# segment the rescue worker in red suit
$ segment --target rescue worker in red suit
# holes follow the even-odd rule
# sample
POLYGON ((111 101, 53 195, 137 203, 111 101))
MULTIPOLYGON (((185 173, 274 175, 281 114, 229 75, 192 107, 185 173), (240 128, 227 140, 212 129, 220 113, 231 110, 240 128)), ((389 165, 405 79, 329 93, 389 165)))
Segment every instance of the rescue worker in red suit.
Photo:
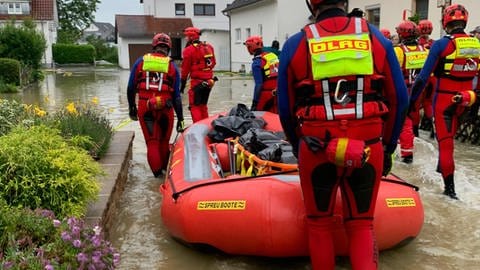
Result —
POLYGON ((316 21, 288 39, 282 48, 280 59, 277 96, 279 104, 279 116, 284 131, 298 158, 299 172, 306 213, 309 249, 313 269, 331 270, 335 268, 335 246, 333 236, 338 224, 333 216, 338 188, 342 192, 344 224, 349 241, 349 252, 352 269, 370 270, 378 268, 378 253, 373 228, 374 211, 381 177, 389 173, 392 163, 391 157, 396 148, 398 138, 408 107, 408 95, 401 71, 391 42, 385 39, 379 30, 360 17, 347 15, 345 11, 346 0, 309 0, 308 4, 316 21))
POLYGON ((152 42, 153 52, 145 55, 137 59, 132 68, 128 82, 127 93, 129 108, 129 115, 132 120, 139 120, 146 144, 147 148, 147 159, 150 167, 155 177, 160 176, 167 165, 169 153, 169 141, 171 136, 174 123, 174 110, 177 117, 177 123, 176 128, 177 132, 183 132, 184 126, 183 110, 180 92, 180 77, 178 69, 171 58, 168 56, 172 45, 170 37, 166 34, 160 33, 154 36, 152 42), (137 94, 138 96, 138 107, 137 104, 137 94))
POLYGON ((200 29, 193 27, 189 27, 184 30, 184 34, 187 40, 187 44, 182 53, 183 60, 181 66, 181 85, 180 90, 182 94, 186 86, 187 79, 190 77, 190 87, 188 91, 189 103, 189 109, 194 123, 205 118, 208 118, 208 100, 212 87, 217 79, 213 74, 213 69, 216 64, 214 49, 210 44, 199 40, 200 36, 200 29))
MULTIPOLYGON (((424 130, 431 131, 430 136, 432 139, 434 135, 432 124, 433 110, 432 105, 433 89, 436 83, 435 77, 431 76, 424 91, 419 99, 419 106, 423 111, 423 115, 421 119, 420 126, 419 128, 424 130)), ((423 46, 427 49, 430 49, 434 41, 430 36, 433 30, 433 25, 431 21, 424 19, 426 20, 420 20, 417 26, 417 31, 419 35, 418 41, 419 45, 423 46)))
MULTIPOLYGON (((407 89, 409 90, 415 79, 415 77, 423 66, 427 57, 428 51, 424 47, 419 45, 417 41, 417 26, 413 21, 404 20, 395 28, 400 38, 400 44, 394 48, 398 61, 402 70, 407 89)), ((418 128, 420 120, 419 106, 416 106, 414 111, 406 118, 399 139, 400 151, 402 162, 409 164, 413 162, 414 141, 414 137, 418 135, 418 128)))
POLYGON ((416 102, 429 79, 432 71, 437 80, 433 100, 433 120, 439 152, 439 159, 437 171, 441 173, 444 184, 444 194, 453 199, 458 199, 455 191, 454 178, 454 139, 457 129, 459 116, 470 106, 475 102, 476 94, 472 91, 473 79, 478 73, 478 66, 480 54, 480 43, 477 39, 466 34, 464 30, 467 23, 469 14, 463 5, 454 4, 445 8, 442 19, 443 27, 447 35, 434 42, 429 52, 427 60, 419 75, 418 75, 412 88, 411 107, 416 102))
POLYGON ((381 28, 380 31, 384 37, 388 39, 389 41, 391 38, 391 34, 390 30, 385 28, 381 28))
POLYGON ((254 56, 251 67, 253 76, 255 83, 253 98, 251 108, 252 111, 269 111, 277 114, 277 104, 275 95, 276 95, 277 82, 279 59, 273 52, 263 52, 263 41, 261 36, 250 36, 244 43, 249 53, 254 56))

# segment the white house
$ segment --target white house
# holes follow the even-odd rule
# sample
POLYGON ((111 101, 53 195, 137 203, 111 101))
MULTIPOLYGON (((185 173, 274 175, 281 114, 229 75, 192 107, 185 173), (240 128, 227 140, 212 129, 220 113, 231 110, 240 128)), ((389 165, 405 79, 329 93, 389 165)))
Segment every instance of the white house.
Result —
POLYGON ((4 23, 15 19, 17 24, 21 24, 24 19, 32 19, 36 26, 36 30, 40 33, 42 33, 46 41, 46 48, 43 56, 42 63, 45 67, 50 67, 53 65, 52 44, 56 43, 57 37, 58 14, 57 9, 56 0, 0 0, 0 26, 4 23))
MULTIPOLYGON (((242 43, 251 35, 262 35, 265 46, 269 46, 272 40, 277 39, 281 44, 292 34, 297 32, 305 25, 309 23, 310 13, 304 1, 278 0, 236 0, 223 11, 230 19, 231 71, 238 71, 244 69, 249 73, 250 69, 251 57, 242 43)), ((442 8, 451 4, 452 0, 395 0, 394 5, 392 0, 348 0, 348 10, 358 7, 364 11, 369 22, 380 28, 386 28, 395 34, 395 27, 404 19, 416 14, 422 19, 430 19, 434 25, 434 31, 431 38, 436 39, 444 35, 441 25, 442 8)), ((464 5, 469 12, 469 20, 466 31, 470 31, 480 24, 480 0, 455 0, 452 2, 464 5)))
MULTIPOLYGON (((217 65, 215 69, 220 70, 230 70, 229 35, 229 23, 228 18, 222 12, 232 0, 186 0, 182 1, 174 0, 143 0, 145 15, 152 15, 158 18, 191 18, 194 27, 198 28, 202 31, 201 40, 208 41, 214 48, 217 60, 217 65)), ((182 41, 182 48, 186 42, 182 41)))
POLYGON ((376 26, 382 28, 386 28, 390 30, 393 35, 395 32, 395 27, 404 19, 416 14, 422 19, 427 19, 433 22, 434 27, 432 35, 432 39, 437 39, 444 35, 441 22, 443 7, 447 6, 453 3, 464 5, 469 12, 469 18, 466 30, 470 31, 480 24, 480 0, 421 0, 395 0, 393 5, 393 0, 349 0, 349 9, 357 7, 365 11, 367 19, 376 26))
POLYGON ((201 40, 207 41, 213 45, 217 59, 217 65, 215 69, 220 70, 230 70, 229 23, 228 18, 222 12, 232 0, 188 0, 180 1, 168 0, 139 0, 143 5, 144 11, 143 18, 140 18, 136 15, 116 15, 117 40, 119 51, 119 64, 121 68, 129 69, 132 63, 132 59, 136 58, 139 52, 145 52, 151 43, 151 37, 158 31, 164 31, 172 37, 173 41, 172 57, 178 60, 181 56, 181 50, 185 45, 182 32, 185 27, 192 26, 199 28, 202 31, 201 40), (135 27, 136 33, 127 28, 132 28, 128 20, 132 20, 135 27), (152 29, 153 31, 146 31, 136 27, 143 25, 143 29, 152 29), (167 21, 170 25, 167 26, 161 25, 167 21), (131 49, 136 49, 132 55, 131 49))
POLYGON ((259 35, 263 37, 264 45, 270 47, 272 40, 278 40, 281 46, 291 35, 301 30, 301 28, 310 22, 309 18, 310 14, 304 1, 278 0, 236 0, 223 11, 229 17, 230 21, 231 71, 245 70, 250 73, 251 69, 252 56, 248 52, 243 42, 251 35, 259 35))

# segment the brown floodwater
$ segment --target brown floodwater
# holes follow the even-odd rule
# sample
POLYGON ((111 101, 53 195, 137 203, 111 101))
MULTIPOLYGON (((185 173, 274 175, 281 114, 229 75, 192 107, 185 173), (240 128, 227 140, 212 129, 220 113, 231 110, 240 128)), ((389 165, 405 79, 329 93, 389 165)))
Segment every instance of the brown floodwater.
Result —
MULTIPOLYGON (((44 81, 17 94, 0 94, 0 98, 16 99, 28 104, 37 104, 52 111, 68 102, 87 102, 96 97, 113 125, 121 130, 135 130, 135 136, 128 180, 123 195, 118 203, 114 224, 110 231, 112 236, 111 242, 122 253, 120 269, 237 270, 287 269, 292 270, 311 269, 308 258, 273 259, 241 256, 231 256, 222 254, 195 250, 185 246, 172 239, 162 223, 160 212, 162 198, 158 190, 162 180, 153 177, 146 160, 146 149, 138 122, 132 122, 128 120, 126 89, 129 71, 112 68, 69 68, 53 73, 48 73, 44 81)), ((380 252, 380 268, 396 270, 403 269, 477 269, 480 262, 480 180, 480 154, 479 147, 457 142, 455 154, 456 164, 455 180, 460 201, 453 201, 442 195, 442 184, 441 177, 436 171, 437 144, 428 138, 428 134, 421 131, 420 138, 415 139, 415 159, 412 165, 402 164, 397 157, 392 171, 420 188, 420 192, 425 210, 425 222, 421 232, 414 241, 403 247, 386 251, 380 252)), ((253 88, 252 77, 221 75, 220 80, 213 89, 209 103, 211 113, 227 111, 235 104, 240 103, 250 104, 253 88)), ((347 259, 340 258, 337 269, 351 269, 347 259)), ((186 125, 192 122, 185 107, 186 125)))

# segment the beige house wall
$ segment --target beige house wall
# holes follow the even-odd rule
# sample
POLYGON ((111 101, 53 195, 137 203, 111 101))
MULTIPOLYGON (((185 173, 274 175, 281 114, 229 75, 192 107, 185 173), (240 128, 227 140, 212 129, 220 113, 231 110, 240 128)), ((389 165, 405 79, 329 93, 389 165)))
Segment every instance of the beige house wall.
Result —
MULTIPOLYGON (((416 9, 415 5, 416 1, 414 0, 349 0, 349 10, 357 7, 365 11, 374 8, 380 7, 380 28, 388 28, 392 33, 395 33, 395 28, 403 19, 404 12, 406 13, 407 17, 412 15, 416 9)), ((469 20, 467 26, 467 32, 474 29, 476 25, 480 25, 480 0, 453 0, 452 3, 461 4, 465 6, 469 12, 469 20)), ((441 19, 442 9, 437 6, 437 0, 429 0, 428 19, 433 22, 434 28, 431 38, 438 39, 445 34, 442 30, 441 19)))

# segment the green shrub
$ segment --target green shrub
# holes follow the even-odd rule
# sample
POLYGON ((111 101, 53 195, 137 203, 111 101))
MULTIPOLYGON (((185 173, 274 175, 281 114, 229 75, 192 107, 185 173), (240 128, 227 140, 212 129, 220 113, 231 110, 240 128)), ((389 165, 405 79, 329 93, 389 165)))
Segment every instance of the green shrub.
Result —
POLYGON ((41 125, 30 127, 16 127, 8 134, 0 137, 0 195, 9 205, 33 209, 39 208, 50 209, 59 217, 74 216, 79 216, 83 215, 89 202, 96 199, 99 191, 99 186, 97 182, 97 177, 103 174, 100 165, 91 158, 84 150, 67 143, 58 130, 41 125))
POLYGON ((113 133, 113 129, 109 121, 100 109, 94 104, 99 101, 92 100, 92 104, 84 104, 77 107, 73 102, 56 112, 50 115, 37 106, 21 104, 15 101, 9 101, 4 99, 0 99, 0 136, 8 133, 14 127, 20 124, 24 126, 30 126, 42 124, 52 127, 61 131, 61 135, 71 143, 88 151, 93 158, 98 159, 102 157, 108 149, 113 133))
POLYGON ((85 226, 84 222, 75 218, 69 218, 62 221, 55 219, 55 215, 51 211, 38 209, 34 211, 22 209, 9 208, 0 202, 0 269, 29 269, 33 270, 54 269, 113 269, 118 265, 120 256, 108 241, 104 240, 99 226, 93 228, 85 226))
POLYGON ((16 101, 11 101, 4 99, 0 99, 0 136, 4 135, 10 131, 14 127, 20 124, 32 124, 34 121, 34 117, 27 108, 26 105, 20 103, 16 101))
POLYGON ((46 41, 42 33, 36 30, 36 27, 32 20, 24 20, 21 26, 16 26, 14 21, 9 22, 2 27, 0 27, 0 57, 5 58, 10 58, 15 59, 21 62, 23 66, 27 66, 36 69, 41 68, 42 58, 46 48, 46 41))
POLYGON ((85 140, 77 138, 75 141, 77 145, 87 150, 91 156, 97 159, 101 158, 108 149, 113 133, 113 129, 109 121, 96 106, 88 104, 84 104, 77 106, 72 102, 57 112, 52 117, 52 126, 60 130, 63 137, 68 138, 73 138, 77 136, 83 136, 89 138, 89 140, 85 140))
POLYGON ((94 46, 90 45, 85 45, 63 44, 54 44, 52 48, 53 52, 53 58, 56 63, 61 64, 69 64, 88 63, 93 64, 96 58, 96 54, 94 46))
POLYGON ((14 59, 6 58, 0 58, 0 81, 1 81, 6 84, 20 85, 20 68, 21 66, 19 61, 14 59))
POLYGON ((18 89, 16 85, 15 84, 5 83, 0 79, 0 93, 17 93, 18 91, 18 89))
POLYGON ((103 39, 99 37, 94 35, 91 35, 86 38, 87 43, 95 47, 96 55, 96 59, 99 60, 103 60, 116 64, 118 63, 118 52, 116 47, 110 46, 103 39))

